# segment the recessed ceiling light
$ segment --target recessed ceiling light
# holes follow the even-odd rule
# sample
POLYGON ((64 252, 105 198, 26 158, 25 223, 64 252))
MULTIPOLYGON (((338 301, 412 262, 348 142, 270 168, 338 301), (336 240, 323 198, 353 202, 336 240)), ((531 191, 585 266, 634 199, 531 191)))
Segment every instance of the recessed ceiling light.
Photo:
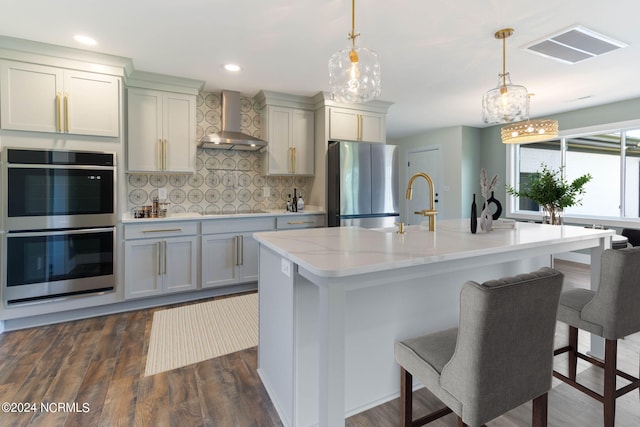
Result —
POLYGON ((241 68, 240 66, 236 64, 228 63, 229 64, 224 64, 224 69, 231 72, 237 72, 241 70, 241 68))
POLYGON ((78 42, 85 45, 92 45, 92 46, 97 44, 97 41, 91 37, 85 35, 81 35, 79 34, 74 36, 74 39, 78 42))

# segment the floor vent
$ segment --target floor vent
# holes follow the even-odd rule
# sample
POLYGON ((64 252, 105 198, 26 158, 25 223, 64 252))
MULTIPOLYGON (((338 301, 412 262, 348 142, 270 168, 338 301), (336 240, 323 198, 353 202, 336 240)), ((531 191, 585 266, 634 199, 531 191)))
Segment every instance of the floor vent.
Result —
POLYGON ((574 64, 627 46, 627 44, 603 35, 581 26, 578 26, 568 29, 539 41, 525 47, 526 50, 566 63, 574 64))

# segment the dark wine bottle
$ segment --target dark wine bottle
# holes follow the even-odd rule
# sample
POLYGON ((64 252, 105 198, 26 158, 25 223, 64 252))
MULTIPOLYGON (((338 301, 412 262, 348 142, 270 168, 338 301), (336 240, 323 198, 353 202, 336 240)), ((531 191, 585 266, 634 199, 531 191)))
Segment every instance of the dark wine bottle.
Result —
POLYGON ((294 187, 294 193, 292 203, 292 212, 296 212, 298 211, 297 206, 297 191, 294 187))
POLYGON ((470 221, 470 229, 471 233, 475 234, 477 229, 477 207, 475 199, 475 192, 473 195, 473 201, 471 206, 470 221))

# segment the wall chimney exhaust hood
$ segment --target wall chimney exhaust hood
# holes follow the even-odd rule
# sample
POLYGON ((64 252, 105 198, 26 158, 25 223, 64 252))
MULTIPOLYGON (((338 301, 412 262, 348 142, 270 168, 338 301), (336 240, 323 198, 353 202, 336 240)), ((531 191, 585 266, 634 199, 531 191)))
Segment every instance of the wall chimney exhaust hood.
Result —
POLYGON ((230 91, 224 90, 221 95, 222 115, 222 131, 206 135, 199 141, 199 147, 232 150, 257 151, 268 145, 266 141, 241 132, 240 119, 240 93, 235 91, 230 91))

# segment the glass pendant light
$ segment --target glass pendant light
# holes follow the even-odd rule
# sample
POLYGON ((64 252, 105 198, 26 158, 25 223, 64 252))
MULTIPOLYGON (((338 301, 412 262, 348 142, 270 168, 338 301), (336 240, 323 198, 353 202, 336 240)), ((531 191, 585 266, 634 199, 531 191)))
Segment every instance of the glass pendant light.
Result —
POLYGON ((483 119, 485 123, 506 123, 524 120, 528 119, 529 115, 528 90, 523 86, 512 84, 509 74, 506 70, 506 39, 512 35, 514 30, 510 28, 505 28, 495 33, 495 38, 503 40, 503 69, 501 75, 500 73, 497 87, 487 92, 483 97, 483 119))
POLYGON ((355 0, 352 0, 352 29, 348 36, 351 41, 351 47, 336 52, 329 60, 329 84, 334 100, 341 102, 354 103, 361 103, 369 101, 381 95, 381 79, 380 66, 377 53, 367 48, 356 47, 356 38, 361 35, 355 32, 355 0))

